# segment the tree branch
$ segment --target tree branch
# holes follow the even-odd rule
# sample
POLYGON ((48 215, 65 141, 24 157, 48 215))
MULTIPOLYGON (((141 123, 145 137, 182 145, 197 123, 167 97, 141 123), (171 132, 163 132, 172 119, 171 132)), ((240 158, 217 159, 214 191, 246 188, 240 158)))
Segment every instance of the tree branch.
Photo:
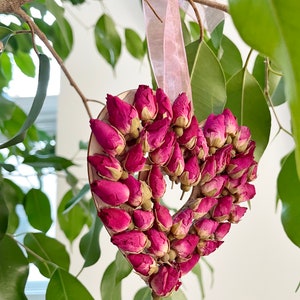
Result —
POLYGON ((0 0, 0 13, 13 13, 18 9, 24 4, 31 1, 32 0, 9 0, 11 1, 4 0, 0 0))
POLYGON ((193 0, 193 1, 198 3, 204 5, 220 10, 225 11, 223 12, 229 13, 228 6, 224 4, 216 2, 217 1, 209 0, 193 0))

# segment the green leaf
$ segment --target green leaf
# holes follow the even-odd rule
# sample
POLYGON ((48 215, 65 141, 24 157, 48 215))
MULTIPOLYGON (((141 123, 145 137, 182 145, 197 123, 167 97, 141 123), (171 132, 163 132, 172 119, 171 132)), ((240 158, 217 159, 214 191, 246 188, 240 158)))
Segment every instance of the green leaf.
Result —
POLYGON ((131 273, 132 269, 132 267, 130 263, 126 260, 123 254, 119 251, 117 251, 116 258, 115 260, 117 272, 116 275, 116 284, 118 284, 131 273))
POLYGON ((262 0, 258 1, 248 0, 229 0, 231 14, 234 22, 241 36, 247 44, 261 53, 271 58, 271 60, 276 62, 283 73, 285 77, 286 96, 291 110, 293 133, 296 144, 296 150, 295 150, 297 170, 298 176, 300 176, 300 119, 299 117, 300 111, 300 42, 299 38, 300 26, 299 20, 300 2, 294 0, 278 1, 262 0))
POLYGON ((22 300, 27 299, 24 292, 27 279, 29 271, 29 263, 24 255, 22 251, 13 239, 7 236, 5 236, 0 242, 0 299, 7 300, 13 299, 22 300))
POLYGON ((114 22, 110 16, 103 14, 96 23, 94 31, 95 40, 98 51, 107 62, 114 68, 115 68, 117 62, 120 56, 122 43, 114 22))
MULTIPOLYGON (((3 238, 4 237, 8 227, 9 211, 3 198, 4 197, 0 197, 0 243, 3 238)), ((0 187, 1 189, 1 185, 0 187)))
POLYGON ((278 84, 271 97, 272 102, 274 106, 280 105, 286 102, 285 90, 284 77, 281 77, 281 78, 278 84))
POLYGON ((146 287, 142 288, 138 291, 134 297, 134 300, 152 300, 151 289, 149 287, 146 287))
POLYGON ((279 197, 282 203, 281 220, 285 231, 290 240, 296 245, 300 248, 300 235, 299 231, 300 225, 300 210, 299 199, 300 181, 297 175, 296 165, 295 160, 295 153, 293 150, 285 160, 283 164, 277 180, 277 188, 279 197))
POLYGON ((249 127, 251 131, 252 138, 256 143, 255 156, 257 160, 261 157, 268 143, 270 134, 271 122, 270 112, 264 95, 258 83, 252 75, 246 70, 242 69, 228 81, 227 88, 227 94, 228 100, 226 105, 233 113, 237 118, 240 125, 245 125, 249 127))
POLYGON ((138 34, 134 30, 127 28, 125 28, 125 33, 126 47, 129 53, 134 57, 138 59, 142 59, 144 57, 145 53, 145 51, 143 41, 138 34))
POLYGON ((115 261, 113 261, 107 268, 104 273, 101 282, 100 286, 101 298, 107 300, 122 300, 121 297, 121 285, 119 284, 116 285, 115 282, 116 278, 117 268, 115 261))
POLYGON ((10 81, 12 78, 12 65, 11 60, 9 56, 6 52, 5 52, 1 54, 0 59, 0 66, 2 74, 3 74, 8 81, 10 81))
POLYGON ((35 96, 30 110, 26 120, 16 135, 6 142, 0 145, 0 149, 8 147, 16 144, 23 141, 25 137, 27 131, 30 127, 35 121, 40 112, 46 97, 47 87, 48 86, 50 66, 48 57, 40 53, 39 58, 39 73, 38 86, 37 91, 35 96))
POLYGON ((222 113, 226 99, 225 78, 221 66, 219 62, 214 54, 205 42, 194 42, 186 47, 189 68, 191 79, 192 92, 195 114, 199 121, 206 119, 209 114, 214 113, 222 113))
POLYGON ((47 154, 49 155, 30 155, 25 157, 23 163, 32 166, 32 167, 37 169, 46 168, 55 168, 55 170, 59 171, 67 169, 69 167, 74 165, 75 164, 71 161, 63 157, 58 156, 51 154, 47 154))
POLYGON ((180 290, 174 292, 169 296, 164 299, 166 300, 187 300, 187 299, 185 295, 181 289, 178 289, 180 290))
POLYGON ((0 96, 0 127, 4 126, 3 121, 8 120, 10 120, 14 110, 16 106, 13 102, 9 100, 4 96, 1 93, 0 96))
POLYGON ((30 77, 35 77, 35 66, 31 56, 30 53, 26 53, 21 51, 16 51, 18 52, 14 53, 14 60, 16 64, 22 72, 26 75, 30 77))
POLYGON ((64 213, 66 213, 70 211, 76 204, 80 202, 83 198, 90 190, 90 186, 87 182, 87 184, 85 184, 77 194, 71 199, 68 202, 65 207, 64 213))
POLYGON ((27 252, 29 261, 35 264, 39 270, 41 274, 48 278, 50 278, 57 267, 63 268, 68 271, 70 264, 70 259, 65 247, 61 242, 42 233, 27 233, 24 239, 24 243, 27 248, 27 252))
POLYGON ((223 38, 223 33, 224 23, 226 22, 222 21, 216 27, 211 34, 211 39, 212 45, 213 45, 215 49, 219 49, 221 47, 221 43, 223 38))
POLYGON ((11 164, 4 163, 0 163, 0 168, 2 168, 9 172, 12 172, 16 170, 15 166, 11 164))
POLYGON ((81 238, 79 246, 80 252, 85 261, 83 267, 84 268, 90 266, 96 263, 100 257, 101 253, 101 251, 99 241, 100 230, 102 229, 103 225, 99 217, 95 214, 94 220, 92 225, 89 231, 81 238))
POLYGON ((14 35, 14 32, 10 29, 6 27, 0 26, 0 41, 1 41, 3 45, 0 45, 0 54, 3 51, 10 37, 14 35))
POLYGON ((46 233, 52 225, 51 210, 50 202, 48 196, 40 190, 31 188, 25 196, 24 201, 24 208, 28 218, 29 223, 35 228, 42 231, 46 233))
POLYGON ((93 300, 93 298, 83 284, 75 277, 71 274, 64 270, 58 268, 53 274, 48 285, 46 293, 46 300, 73 300, 77 299, 84 300, 93 300))

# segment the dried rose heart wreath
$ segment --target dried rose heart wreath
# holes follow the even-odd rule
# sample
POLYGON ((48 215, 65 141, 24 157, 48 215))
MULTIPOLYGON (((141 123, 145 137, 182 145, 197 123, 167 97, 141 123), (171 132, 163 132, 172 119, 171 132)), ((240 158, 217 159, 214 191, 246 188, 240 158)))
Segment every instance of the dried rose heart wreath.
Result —
POLYGON ((255 196, 255 188, 249 182, 256 178, 257 163, 254 159, 255 142, 251 138, 250 130, 245 126, 239 126, 231 111, 226 109, 219 115, 210 114, 206 120, 199 124, 191 109, 191 103, 185 93, 181 93, 172 104, 165 92, 159 88, 154 92, 149 86, 141 85, 137 89, 119 96, 107 95, 107 105, 98 118, 90 121, 92 132, 88 156, 90 185, 98 212, 100 218, 111 236, 111 242, 117 246, 131 264, 136 272, 142 277, 152 290, 154 298, 165 297, 180 287, 180 278, 191 270, 201 257, 211 253, 223 243, 223 239, 230 229, 232 223, 238 223, 247 210, 242 204, 255 196), (180 184, 182 190, 187 191, 192 187, 190 197, 173 216, 162 200, 165 193, 167 175, 174 184, 180 184))

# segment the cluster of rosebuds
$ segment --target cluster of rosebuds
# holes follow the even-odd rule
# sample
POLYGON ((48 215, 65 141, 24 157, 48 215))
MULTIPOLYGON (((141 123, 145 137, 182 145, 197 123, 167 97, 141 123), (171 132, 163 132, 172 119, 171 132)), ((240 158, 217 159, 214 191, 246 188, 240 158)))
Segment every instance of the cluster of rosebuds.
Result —
POLYGON ((255 188, 249 182, 256 178, 257 164, 254 159, 255 142, 251 140, 250 130, 246 127, 239 125, 230 110, 226 109, 219 115, 212 114, 200 125, 192 112, 191 103, 184 92, 172 103, 160 87, 155 92, 147 86, 141 84, 133 96, 131 104, 122 100, 118 96, 107 95, 106 116, 101 119, 92 119, 90 123, 93 135, 99 146, 99 152, 88 155, 88 161, 94 173, 91 183, 91 188, 100 218, 111 236, 111 240, 123 253, 136 271, 149 285, 156 297, 168 296, 172 291, 179 289, 181 276, 189 272, 202 256, 210 254, 223 243, 223 239, 230 229, 232 223, 238 223, 247 209, 243 204, 255 196, 255 188), (182 190, 186 192, 193 187, 188 201, 172 216, 162 200, 166 190, 166 181, 168 177, 173 182, 180 185, 182 190))

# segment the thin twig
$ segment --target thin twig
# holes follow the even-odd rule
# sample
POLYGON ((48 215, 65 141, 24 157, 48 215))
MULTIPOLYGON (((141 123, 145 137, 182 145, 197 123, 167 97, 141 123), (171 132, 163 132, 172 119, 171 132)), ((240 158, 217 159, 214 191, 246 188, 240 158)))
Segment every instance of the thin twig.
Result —
POLYGON ((210 0, 194 0, 194 2, 200 3, 200 4, 208 6, 225 12, 228 13, 229 13, 228 6, 225 4, 220 3, 210 0))
POLYGON ((201 20, 200 14, 197 8, 197 7, 194 2, 196 1, 193 0, 188 0, 188 1, 192 7, 194 11, 199 27, 200 31, 200 38, 199 36, 200 43, 203 39, 204 35, 204 27, 201 20))
POLYGON ((163 22, 163 21, 159 16, 153 7, 149 2, 148 0, 144 0, 149 7, 152 11, 154 14, 158 19, 162 24, 163 22))

